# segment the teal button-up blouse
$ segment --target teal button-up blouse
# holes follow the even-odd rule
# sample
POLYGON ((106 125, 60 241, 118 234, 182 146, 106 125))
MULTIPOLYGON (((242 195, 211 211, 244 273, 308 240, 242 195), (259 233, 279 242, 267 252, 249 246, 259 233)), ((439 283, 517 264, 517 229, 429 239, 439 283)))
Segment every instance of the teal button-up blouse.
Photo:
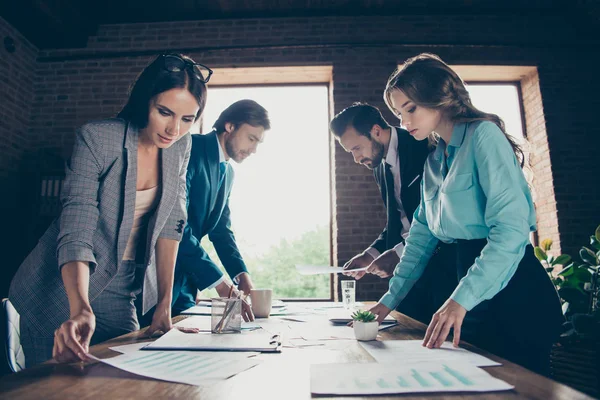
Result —
POLYGON ((530 191, 522 170, 510 144, 502 132, 494 123, 487 121, 455 124, 449 145, 441 139, 436 149, 427 159, 421 184, 421 203, 415 212, 403 255, 390 281, 388 291, 379 301, 390 309, 396 308, 422 274, 439 240, 448 243, 461 239, 479 239, 486 238, 488 242, 453 292, 451 297, 468 311, 484 300, 491 298, 504 288, 515 272, 529 243, 529 233, 536 229, 536 217, 530 191))

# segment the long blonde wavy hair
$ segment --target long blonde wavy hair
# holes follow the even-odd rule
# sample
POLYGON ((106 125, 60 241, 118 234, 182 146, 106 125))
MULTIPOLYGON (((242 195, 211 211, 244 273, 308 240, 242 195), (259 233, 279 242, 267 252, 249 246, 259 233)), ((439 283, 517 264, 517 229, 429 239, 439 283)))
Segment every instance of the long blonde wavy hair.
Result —
MULTIPOLYGON (((473 105, 464 83, 460 77, 444 62, 436 55, 423 53, 409 59, 393 73, 388 80, 384 93, 384 100, 389 109, 398 116, 398 112, 392 107, 391 95, 394 90, 400 90, 416 105, 426 108, 438 110, 447 118, 453 122, 490 121, 496 124, 504 134, 511 146, 522 168, 525 162, 523 150, 510 135, 506 133, 504 122, 498 115, 481 111, 473 105)), ((437 143, 440 137, 430 137, 430 142, 437 143)))

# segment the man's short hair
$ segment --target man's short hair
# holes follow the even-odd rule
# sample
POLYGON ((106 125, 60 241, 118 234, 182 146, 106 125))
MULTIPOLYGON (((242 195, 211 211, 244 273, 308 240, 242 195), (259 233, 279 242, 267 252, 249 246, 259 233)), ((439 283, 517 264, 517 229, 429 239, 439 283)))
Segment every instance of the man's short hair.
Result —
POLYGON ((361 135, 371 138, 370 132, 373 126, 377 124, 383 129, 387 129, 390 127, 383 117, 379 109, 366 103, 357 102, 341 111, 334 117, 330 123, 330 130, 336 137, 341 138, 348 128, 348 127, 352 127, 361 135))
POLYGON ((270 129, 270 122, 267 110, 256 102, 248 99, 244 99, 236 102, 227 107, 219 116, 213 126, 217 133, 221 133, 225 131, 225 123, 232 123, 236 129, 237 128, 245 123, 255 127, 263 127, 265 131, 270 129))

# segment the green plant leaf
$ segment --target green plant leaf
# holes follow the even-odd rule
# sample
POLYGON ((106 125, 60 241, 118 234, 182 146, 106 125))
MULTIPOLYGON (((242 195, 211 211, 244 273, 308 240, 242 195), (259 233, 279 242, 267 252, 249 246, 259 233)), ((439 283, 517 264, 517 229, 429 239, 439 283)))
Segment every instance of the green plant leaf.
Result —
POLYGON ((540 261, 547 261, 547 255, 541 248, 536 246, 534 249, 534 253, 536 257, 540 261))
POLYGON ((589 301, 589 294, 574 288, 566 287, 562 287, 558 292, 560 296, 564 301, 569 303, 570 311, 581 312, 587 312, 589 301))
POLYGON ((591 282, 592 276, 592 275, 589 270, 585 267, 578 267, 574 272, 573 276, 575 276, 579 281, 583 283, 587 282, 591 282))
POLYGON ((365 322, 371 322, 375 320, 376 316, 371 312, 367 310, 363 310, 363 311, 360 310, 355 312, 352 315, 352 319, 356 321, 365 322))
POLYGON ((550 273, 551 272, 554 270, 554 267, 547 267, 545 268, 546 272, 550 273))
POLYGON ((573 274, 575 269, 575 264, 573 263, 568 266, 562 269, 557 275, 565 277, 565 278, 573 274))
POLYGON ((590 238, 590 245, 594 247, 596 250, 600 251, 600 241, 593 235, 591 235, 590 238))
POLYGON ((564 254, 559 256, 550 263, 553 265, 558 265, 556 264, 564 265, 569 264, 567 263, 571 262, 571 257, 568 255, 564 254))
POLYGON ((596 228, 595 233, 595 237, 599 242, 600 240, 600 225, 596 228))
POLYGON ((553 242, 551 239, 544 239, 540 244, 541 249, 546 252, 550 250, 552 246, 553 242))
POLYGON ((583 261, 588 264, 594 266, 599 264, 598 258, 597 258, 595 253, 589 249, 585 247, 582 247, 579 253, 580 256, 583 261))

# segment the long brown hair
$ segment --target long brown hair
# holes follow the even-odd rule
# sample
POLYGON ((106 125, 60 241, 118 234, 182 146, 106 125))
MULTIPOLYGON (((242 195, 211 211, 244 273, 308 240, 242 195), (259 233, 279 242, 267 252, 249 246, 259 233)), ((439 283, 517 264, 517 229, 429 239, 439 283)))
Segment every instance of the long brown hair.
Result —
POLYGON ((463 81, 453 70, 436 55, 423 53, 409 59, 392 74, 388 80, 384 94, 385 103, 391 111, 398 115, 398 111, 393 108, 391 100, 391 95, 394 90, 400 90, 412 101, 418 106, 441 111, 444 116, 453 122, 490 121, 496 124, 504 134, 511 146, 520 164, 524 165, 524 155, 522 149, 511 136, 506 133, 504 122, 498 115, 484 112, 476 108, 472 103, 463 81))

